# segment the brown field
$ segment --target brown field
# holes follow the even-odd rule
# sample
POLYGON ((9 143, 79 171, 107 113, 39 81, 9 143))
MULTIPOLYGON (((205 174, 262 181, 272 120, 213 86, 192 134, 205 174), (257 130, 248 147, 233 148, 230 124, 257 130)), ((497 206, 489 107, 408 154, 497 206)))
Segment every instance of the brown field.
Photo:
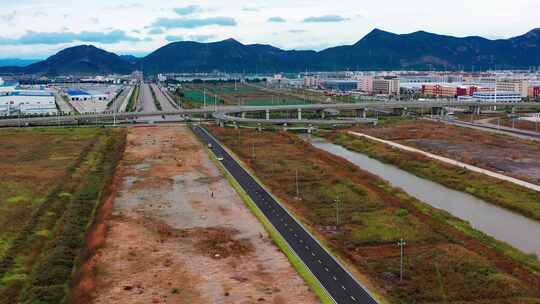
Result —
POLYGON ((88 245, 90 250, 97 249, 96 254, 82 268, 78 285, 74 293, 75 303, 190 303, 291 303, 289 299, 295 299, 293 303, 318 303, 319 301, 292 267, 282 252, 274 245, 264 229, 207 155, 202 145, 185 126, 169 126, 133 128, 129 129, 127 148, 114 183, 118 193, 105 205, 100 222, 89 239, 88 245))
POLYGON ((473 165, 528 181, 533 183, 540 184, 540 143, 518 139, 514 137, 447 125, 440 123, 421 120, 407 121, 386 126, 371 128, 362 128, 358 129, 367 134, 384 139, 390 140, 454 159, 473 165))
MULTIPOLYGON (((513 123, 511 119, 505 119, 501 120, 501 125, 508 127, 511 127, 524 130, 536 132, 540 132, 540 122, 535 122, 523 120, 515 120, 513 123)), ((496 119, 495 121, 492 121, 492 123, 497 123, 496 119)))
POLYGON ((431 208, 340 158, 318 150, 291 134, 267 132, 263 134, 250 130, 239 130, 210 127, 211 131, 243 160, 255 173, 286 205, 295 214, 357 273, 367 277, 366 284, 373 286, 372 291, 383 296, 389 303, 540 303, 540 279, 538 263, 535 270, 524 266, 491 248, 480 240, 447 224, 461 222, 448 214, 431 208), (395 245, 400 238, 406 239, 404 282, 399 281, 399 247, 395 245), (335 198, 340 200, 340 224, 336 222, 335 198), (296 174, 298 170, 301 201, 296 199, 296 174))
POLYGON ((80 250, 84 243, 84 237, 87 226, 93 222, 93 211, 100 202, 101 194, 106 191, 105 184, 115 167, 117 154, 121 151, 123 144, 123 131, 88 128, 70 129, 44 129, 4 130, 0 131, 0 172, 0 279, 0 303, 38 303, 35 301, 48 299, 48 303, 57 303, 63 298, 80 250))

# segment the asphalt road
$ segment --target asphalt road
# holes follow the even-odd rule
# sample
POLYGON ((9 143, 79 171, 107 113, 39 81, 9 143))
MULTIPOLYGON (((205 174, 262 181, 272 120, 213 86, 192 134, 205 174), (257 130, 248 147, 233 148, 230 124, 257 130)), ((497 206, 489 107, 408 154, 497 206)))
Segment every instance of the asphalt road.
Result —
POLYGON ((149 84, 145 83, 141 85, 140 94, 140 101, 138 109, 139 112, 156 112, 158 111, 154 103, 153 97, 150 88, 149 84))
POLYGON ((199 136, 205 144, 211 143, 213 152, 219 157, 224 157, 222 162, 225 167, 238 182, 259 208, 319 281, 336 303, 377 303, 360 283, 353 278, 315 239, 311 234, 306 231, 302 225, 298 222, 247 172, 236 161, 220 144, 216 139, 200 126, 195 126, 194 133, 199 136))
POLYGON ((120 110, 125 100, 128 96, 126 96, 130 93, 131 89, 129 86, 124 86, 122 92, 118 97, 111 105, 107 107, 107 111, 112 112, 120 112, 120 110))
POLYGON ((151 85, 156 95, 156 96, 162 107, 163 111, 173 111, 178 110, 178 107, 173 106, 171 102, 158 85, 154 84, 151 85))

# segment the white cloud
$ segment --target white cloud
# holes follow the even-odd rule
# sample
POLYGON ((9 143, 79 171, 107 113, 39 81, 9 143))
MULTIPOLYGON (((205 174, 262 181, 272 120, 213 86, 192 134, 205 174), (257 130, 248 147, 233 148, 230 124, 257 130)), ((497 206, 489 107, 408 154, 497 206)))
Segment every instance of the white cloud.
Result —
POLYGON ((322 48, 344 43, 353 44, 374 28, 380 28, 397 33, 406 33, 420 30, 456 36, 474 35, 506 38, 519 35, 540 26, 536 12, 540 11, 540 0, 514 0, 511 5, 501 0, 454 0, 450 7, 456 13, 449 14, 447 10, 440 10, 441 6, 448 7, 448 2, 440 0, 411 0, 404 2, 393 2, 346 0, 340 1, 338 5, 331 5, 328 1, 316 0, 275 0, 271 1, 253 0, 207 0, 203 1, 187 0, 182 2, 166 0, 143 1, 139 0, 102 0, 86 1, 54 0, 3 0, 0 21, 4 26, 0 35, 4 43, 0 47, 0 57, 45 57, 62 48, 79 43, 72 33, 106 33, 117 31, 132 34, 134 39, 114 39, 110 37, 89 37, 96 40, 96 45, 120 53, 131 52, 148 53, 167 43, 167 36, 179 36, 186 39, 202 41, 211 41, 234 38, 244 43, 264 43, 290 49, 322 48), (54 37, 61 44, 26 44, 10 45, 6 43, 23 37, 28 33, 57 33, 54 37), (61 39, 64 35, 74 39, 61 39))

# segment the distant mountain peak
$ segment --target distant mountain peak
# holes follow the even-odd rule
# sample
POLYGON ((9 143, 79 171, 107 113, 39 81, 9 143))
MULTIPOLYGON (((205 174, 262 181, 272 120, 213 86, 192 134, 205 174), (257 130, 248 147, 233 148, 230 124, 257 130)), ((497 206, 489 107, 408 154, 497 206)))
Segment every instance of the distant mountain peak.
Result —
POLYGON ((540 37, 540 28, 536 28, 528 32, 524 35, 524 37, 529 38, 536 37, 540 37))
POLYGON ((243 45, 242 43, 237 40, 233 38, 230 38, 217 42, 219 44, 228 44, 243 45))

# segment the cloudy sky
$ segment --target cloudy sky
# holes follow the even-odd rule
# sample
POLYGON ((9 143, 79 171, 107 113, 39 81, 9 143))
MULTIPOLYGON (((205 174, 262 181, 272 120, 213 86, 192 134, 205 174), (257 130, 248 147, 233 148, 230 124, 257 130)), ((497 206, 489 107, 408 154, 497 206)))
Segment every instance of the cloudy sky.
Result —
POLYGON ((341 44, 353 44, 374 28, 378 28, 397 33, 408 33, 421 30, 456 36, 478 35, 494 39, 516 36, 540 26, 540 0, 455 0, 451 1, 431 0, 398 0, 376 1, 342 0, 338 1, 302 0, 243 1, 233 0, 182 1, 156 0, 149 1, 137 0, 128 1, 110 0, 77 1, 69 0, 0 0, 0 58, 44 58, 66 47, 81 44, 92 44, 120 54, 144 55, 171 41, 186 40, 208 42, 234 38, 244 43, 266 43, 288 49, 320 49, 341 44))

